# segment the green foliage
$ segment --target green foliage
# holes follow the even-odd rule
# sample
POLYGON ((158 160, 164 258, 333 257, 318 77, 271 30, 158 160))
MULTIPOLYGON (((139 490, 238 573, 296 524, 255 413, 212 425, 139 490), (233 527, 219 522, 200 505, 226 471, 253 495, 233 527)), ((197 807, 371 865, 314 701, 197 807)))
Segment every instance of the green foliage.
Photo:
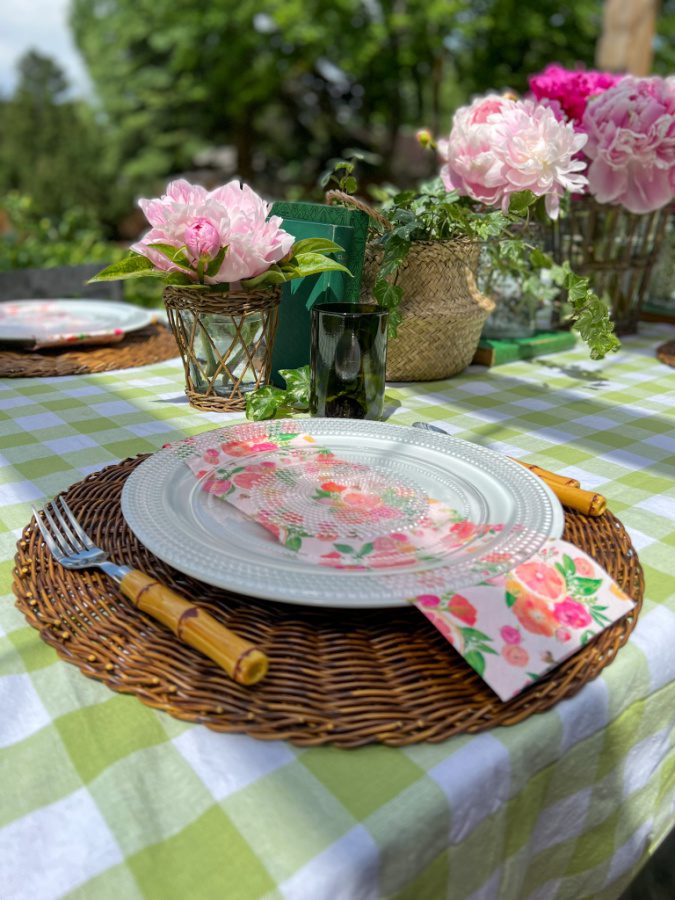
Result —
POLYGON ((374 220, 373 227, 381 232, 373 242, 383 248, 383 258, 373 286, 373 294, 378 303, 389 309, 389 335, 395 337, 401 320, 400 305, 403 290, 396 283, 397 273, 415 241, 468 241, 481 244, 493 271, 512 276, 520 285, 525 302, 552 301, 563 287, 572 310, 569 322, 589 346, 591 358, 600 359, 619 348, 607 307, 591 290, 589 280, 572 272, 568 262, 557 266, 546 253, 526 239, 530 222, 546 221, 541 199, 528 190, 511 195, 508 212, 490 209, 446 189, 439 177, 420 186, 419 190, 381 192, 385 199, 380 210, 393 226, 387 230, 374 220), (546 281, 540 276, 544 270, 547 274, 546 281))
POLYGON ((101 163, 105 137, 86 103, 67 99, 67 83, 62 71, 51 59, 31 50, 19 62, 19 80, 14 96, 9 100, 0 102, 0 128, 2 135, 0 146, 0 192, 14 191, 32 196, 34 209, 41 215, 55 217, 66 214, 71 209, 86 213, 97 221, 102 221, 109 202, 109 179, 101 163))
POLYGON ((264 386, 248 394, 246 400, 246 417, 255 421, 276 418, 281 418, 297 412, 306 412, 309 407, 310 382, 311 378, 310 367, 307 365, 297 369, 279 371, 286 384, 286 390, 269 385, 264 386))
MULTIPOLYGON (((227 283, 211 284, 205 282, 205 276, 213 277, 222 264, 227 248, 223 247, 206 267, 201 259, 195 269, 181 248, 161 243, 153 243, 151 247, 164 255, 171 263, 185 269, 185 273, 157 269, 151 261, 143 255, 133 252, 123 259, 112 264, 91 278, 89 282, 99 282, 148 277, 160 278, 167 284, 190 286, 199 289, 225 292, 230 289, 227 283), (193 276, 196 272, 199 280, 195 282, 193 276)), ((351 276, 349 269, 331 258, 326 254, 343 251, 342 247, 332 241, 322 238, 311 238, 298 241, 293 245, 291 254, 259 275, 242 281, 244 289, 265 286, 270 286, 328 271, 341 271, 351 276)))
POLYGON ((74 206, 60 216, 48 217, 41 213, 33 197, 10 191, 2 201, 1 212, 6 222, 6 230, 0 237, 0 272, 20 268, 44 268, 106 261, 123 252, 105 240, 102 231, 91 214, 87 210, 74 206))

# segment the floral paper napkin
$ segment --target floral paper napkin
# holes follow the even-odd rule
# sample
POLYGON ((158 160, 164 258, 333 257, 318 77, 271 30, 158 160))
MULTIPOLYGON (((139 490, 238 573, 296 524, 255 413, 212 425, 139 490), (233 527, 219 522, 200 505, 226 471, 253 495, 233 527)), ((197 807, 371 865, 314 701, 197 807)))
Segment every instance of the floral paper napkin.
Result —
MULTIPOLYGON (((283 433, 239 441, 233 428, 231 439, 200 453, 188 438, 183 447, 185 461, 207 492, 222 498, 274 534, 290 553, 316 565, 345 569, 392 569, 442 561, 458 550, 479 555, 486 542, 502 528, 499 524, 476 526, 455 511, 382 470, 341 459, 303 433, 283 433)), ((535 556, 507 572, 456 592, 438 567, 413 573, 419 588, 409 599, 447 639, 502 700, 508 700, 572 654, 596 634, 628 612, 634 604, 587 554, 563 540, 549 538, 535 556)))

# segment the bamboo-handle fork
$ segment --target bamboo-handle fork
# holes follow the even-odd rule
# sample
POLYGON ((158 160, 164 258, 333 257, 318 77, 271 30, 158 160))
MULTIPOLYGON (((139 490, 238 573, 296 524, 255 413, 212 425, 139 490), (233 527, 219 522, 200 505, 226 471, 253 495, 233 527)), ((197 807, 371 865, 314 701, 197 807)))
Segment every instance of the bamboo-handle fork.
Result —
POLYGON ((202 609, 143 572, 110 562, 105 551, 94 544, 74 516, 64 499, 60 497, 44 508, 41 515, 33 508, 35 520, 48 548, 57 561, 66 568, 75 569, 97 566, 118 583, 122 592, 134 605, 166 626, 181 640, 203 653, 223 668, 235 681, 244 685, 253 685, 267 674, 268 662, 266 655, 252 644, 235 634, 202 609))

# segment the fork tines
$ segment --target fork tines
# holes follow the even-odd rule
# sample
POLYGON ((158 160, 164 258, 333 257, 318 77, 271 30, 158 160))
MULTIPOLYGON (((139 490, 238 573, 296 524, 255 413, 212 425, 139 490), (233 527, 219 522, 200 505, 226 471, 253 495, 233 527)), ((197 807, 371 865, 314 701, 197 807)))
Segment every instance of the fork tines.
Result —
POLYGON ((36 523, 49 549, 56 558, 74 555, 94 548, 94 545, 73 514, 63 497, 57 497, 42 509, 43 518, 33 506, 33 512, 36 523))

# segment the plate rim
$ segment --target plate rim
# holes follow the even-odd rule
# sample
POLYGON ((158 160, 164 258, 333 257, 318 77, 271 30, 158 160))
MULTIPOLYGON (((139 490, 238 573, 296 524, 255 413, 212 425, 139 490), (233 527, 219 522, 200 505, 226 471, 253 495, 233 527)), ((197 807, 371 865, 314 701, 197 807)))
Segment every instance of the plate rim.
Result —
MULTIPOLYGON (((135 535, 148 550, 179 571, 212 586, 265 601, 334 609, 340 608, 353 610, 368 609, 401 608, 408 605, 409 601, 404 599, 372 600, 367 599, 358 603, 316 597, 317 589, 303 590, 300 585, 289 595, 282 589, 261 588, 259 583, 244 585, 239 578, 228 578, 226 583, 220 576, 214 577, 213 572, 205 572, 198 562, 183 558, 176 562, 172 549, 163 543, 165 533, 152 534, 156 522, 150 519, 149 532, 142 520, 139 524, 133 505, 139 499, 132 494, 145 479, 149 468, 157 465, 157 460, 163 457, 180 462, 177 450, 186 439, 180 439, 153 453, 134 470, 124 484, 121 499, 121 508, 125 521, 135 535)), ((346 422, 346 437, 357 426, 367 425, 383 431, 381 437, 385 439, 398 434, 397 442, 401 440, 403 432, 410 432, 418 446, 430 445, 430 449, 442 451, 447 443, 470 448, 474 451, 498 458, 500 465, 506 465, 516 477, 535 487, 549 505, 552 520, 550 534, 542 536, 541 545, 550 537, 560 537, 564 526, 564 514, 561 504, 547 485, 528 470, 497 451, 451 435, 433 433, 394 423, 357 420, 315 418, 311 419, 286 419, 274 420, 273 424, 281 430, 286 425, 297 431, 311 430, 313 423, 329 423, 324 435, 339 434, 346 422)), ((267 433, 270 422, 247 422, 229 424, 205 431, 188 439, 206 445, 216 435, 232 429, 246 427, 259 435, 267 433)), ((400 570, 385 574, 382 569, 369 574, 381 581, 395 578, 403 574, 400 570)), ((337 570, 329 570, 335 579, 337 570)), ((321 575, 328 576, 328 571, 322 571, 321 575)))
MULTIPOLYGON (((132 333, 146 327, 153 322, 155 315, 154 310, 143 307, 121 300, 113 300, 106 298, 83 297, 79 298, 49 297, 45 298, 24 298, 15 300, 11 299, 4 301, 2 305, 10 304, 16 306, 37 303, 48 303, 88 304, 93 303, 101 305, 127 308, 136 311, 142 321, 131 326, 110 326, 114 327, 120 327, 125 334, 132 333)), ((57 334, 27 335, 20 337, 3 334, 3 321, 0 314, 0 342, 5 343, 24 343, 33 339, 46 340, 54 336, 59 336, 61 332, 57 334)), ((108 334, 111 329, 107 328, 87 332, 88 335, 93 337, 103 334, 108 334)))

